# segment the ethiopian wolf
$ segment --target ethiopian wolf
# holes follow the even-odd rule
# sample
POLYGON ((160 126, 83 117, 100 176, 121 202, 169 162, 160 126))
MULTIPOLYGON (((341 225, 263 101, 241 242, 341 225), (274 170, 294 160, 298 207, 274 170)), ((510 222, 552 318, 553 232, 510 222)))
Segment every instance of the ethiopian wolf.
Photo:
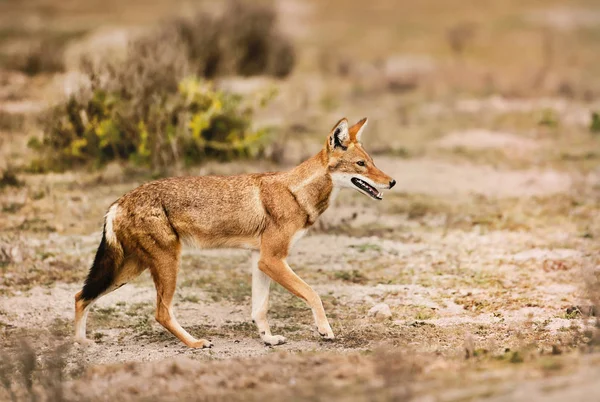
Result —
POLYGON ((271 333, 267 318, 270 282, 274 280, 292 293, 305 301, 312 310, 318 333, 327 340, 334 337, 319 295, 295 273, 286 261, 291 247, 328 207, 336 191, 341 188, 352 188, 374 199, 382 200, 381 190, 393 188, 395 180, 377 168, 359 141, 368 121, 364 119, 350 127, 345 117, 334 126, 320 152, 290 171, 232 176, 175 177, 146 183, 124 195, 110 206, 105 218, 102 238, 83 288, 75 297, 75 336, 78 341, 86 341, 86 319, 89 308, 98 298, 120 287, 149 269, 157 291, 156 320, 189 347, 196 348, 212 347, 211 342, 205 339, 196 339, 180 326, 173 313, 172 304, 175 291, 182 243, 191 241, 202 248, 244 248, 256 251, 252 271, 252 316, 263 342, 269 345, 283 344, 286 338, 271 333))

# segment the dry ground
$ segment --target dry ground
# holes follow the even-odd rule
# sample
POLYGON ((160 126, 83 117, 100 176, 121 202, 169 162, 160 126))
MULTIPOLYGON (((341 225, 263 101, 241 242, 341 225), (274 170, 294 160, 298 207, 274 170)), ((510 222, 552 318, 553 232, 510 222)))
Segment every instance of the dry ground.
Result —
MULTIPOLYGON (((487 8, 471 10, 465 1, 453 1, 452 13, 433 1, 417 7, 376 0, 364 20, 358 3, 343 7, 335 4, 279 2, 285 24, 301 44, 298 73, 284 82, 276 82, 281 94, 260 121, 280 126, 284 155, 281 166, 266 161, 222 164, 211 162, 181 174, 225 174, 288 168, 319 149, 331 124, 343 113, 353 120, 370 116, 365 147, 374 151, 375 163, 399 182, 379 203, 347 190, 296 246, 289 259, 290 266, 320 293, 337 339, 327 343, 316 337, 308 308, 277 285, 273 287, 270 318, 274 333, 286 336, 289 343, 273 348, 263 346, 250 320, 250 252, 235 250, 186 250, 182 260, 175 310, 181 324, 193 334, 213 340, 212 350, 188 350, 154 321, 154 288, 148 274, 98 301, 90 315, 87 330, 95 345, 58 348, 64 342, 71 346, 73 297, 80 287, 98 245, 103 212, 120 195, 152 177, 149 173, 114 164, 99 172, 84 171, 41 175, 18 174, 20 185, 0 188, 0 348, 6 363, 29 350, 18 339, 26 338, 38 355, 37 364, 44 369, 61 360, 65 377, 46 384, 64 383, 64 397, 70 400, 274 400, 408 400, 435 401, 588 400, 599 393, 600 360, 587 328, 592 323, 572 307, 591 305, 586 292, 599 263, 600 211, 599 138, 589 129, 591 112, 598 109, 596 81, 583 79, 593 75, 599 53, 590 51, 600 36, 593 20, 600 10, 585 2, 561 12, 564 2, 486 2, 487 8), (553 61, 548 73, 525 68, 543 57, 508 57, 514 37, 527 50, 541 51, 540 32, 555 32, 554 48, 570 50, 573 62, 553 61), (462 22, 475 23, 474 45, 462 54, 451 53, 447 31, 462 22), (376 303, 388 303, 393 317, 381 321, 367 315, 376 303), (535 88, 523 73, 546 74, 535 88), (364 56, 347 65, 354 46, 364 49, 364 56), (486 82, 487 75, 493 83, 466 85, 472 78, 486 82)), ((30 115, 65 76, 29 78, 12 74, 4 82, 3 112, 30 115)), ((22 163, 30 157, 24 145, 36 129, 32 122, 18 128, 3 124, 0 139, 1 167, 22 163)), ((165 5, 159 1, 140 15, 133 1, 128 11, 95 18, 115 24, 141 24, 154 21, 165 5)), ((265 79, 224 82, 240 90, 274 84, 265 79)), ((69 11, 93 18, 95 9, 91 1, 89 9, 69 11)), ((69 21, 69 12, 57 7, 57 21, 69 21)), ((0 380, 7 367, 0 365, 0 380)), ((14 13, 28 12, 13 6, 14 13)))

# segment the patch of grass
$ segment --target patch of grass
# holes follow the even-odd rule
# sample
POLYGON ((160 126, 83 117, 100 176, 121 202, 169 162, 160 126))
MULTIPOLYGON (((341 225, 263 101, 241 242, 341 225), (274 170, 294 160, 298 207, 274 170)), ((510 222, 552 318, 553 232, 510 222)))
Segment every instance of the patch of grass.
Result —
POLYGON ((47 251, 40 251, 39 253, 38 251, 38 256, 41 260, 45 260, 52 257, 54 257, 57 255, 53 252, 47 251))
POLYGON ((541 369, 546 372, 553 372, 562 370, 565 366, 564 362, 561 360, 554 357, 544 357, 539 360, 538 364, 541 369))
POLYGON ((351 245, 348 247, 353 248, 362 253, 372 250, 372 251, 381 252, 382 250, 380 246, 376 244, 364 243, 366 244, 355 245, 351 245))
POLYGON ((388 212, 394 214, 406 214, 409 220, 420 220, 428 215, 447 214, 451 212, 451 206, 439 202, 432 197, 418 196, 404 194, 397 197, 393 197, 393 200, 388 207, 388 212))
POLYGON ((597 152, 588 150, 581 152, 562 152, 560 155, 560 159, 564 161, 585 161, 594 160, 600 158, 600 154, 597 152))
POLYGON ((272 332, 278 334, 276 333, 284 332, 288 334, 290 333, 302 331, 306 329, 305 327, 296 323, 292 323, 278 324, 274 323, 274 325, 272 325, 272 332))
POLYGON ((506 349, 504 353, 496 357, 497 360, 504 361, 515 364, 523 363, 524 361, 523 353, 517 350, 518 351, 509 350, 511 349, 506 349))
POLYGON ((50 331, 53 336, 60 337, 65 337, 70 335, 72 331, 72 321, 58 318, 51 324, 50 331))
POLYGON ((367 283, 368 279, 364 274, 354 268, 353 270, 349 271, 344 270, 336 271, 334 273, 334 278, 347 282, 362 284, 367 283))
POLYGON ((352 326, 346 326, 338 329, 339 321, 335 320, 332 324, 337 337, 334 343, 341 345, 346 348, 366 348, 374 342, 379 342, 383 341, 390 342, 395 345, 400 345, 403 341, 412 337, 411 333, 413 329, 406 326, 396 324, 391 321, 384 323, 379 323, 361 324, 357 322, 352 326))
POLYGON ((231 337, 242 337, 251 338, 257 336, 258 332, 256 325, 250 321, 240 321, 242 322, 228 323, 221 327, 222 331, 223 332, 219 331, 221 335, 225 334, 231 337))
POLYGON ((23 203, 10 203, 2 205, 2 211, 8 213, 15 213, 21 210, 25 204, 23 203))
POLYGON ((141 303, 136 303, 129 305, 125 313, 128 316, 134 317, 139 315, 140 316, 147 316, 151 315, 154 311, 155 307, 153 303, 147 302, 139 302, 141 303))
POLYGON ((417 312, 414 317, 415 320, 429 320, 435 317, 435 310, 430 308, 420 308, 417 312))
POLYGON ((144 336, 153 335, 150 316, 146 314, 147 315, 140 316, 134 324, 133 326, 133 330, 136 334, 137 335, 144 336))
POLYGON ((573 309, 572 309, 564 314, 564 318, 569 319, 576 319, 580 317, 581 315, 581 313, 579 309, 577 308, 573 309))
POLYGON ((10 230, 23 231, 29 231, 38 233, 49 232, 55 232, 56 228, 50 224, 49 224, 47 220, 37 217, 32 218, 23 220, 19 225, 10 230))
POLYGON ((37 286, 54 286, 57 282, 70 283, 81 283, 85 277, 86 271, 82 269, 76 269, 76 267, 81 268, 83 262, 77 259, 69 259, 63 256, 64 259, 53 259, 49 261, 38 261, 25 259, 26 263, 20 263, 10 262, 3 267, 3 287, 12 291, 25 291, 37 286))
POLYGON ((193 295, 186 295, 181 298, 182 301, 194 303, 198 303, 200 300, 197 296, 193 295))
POLYGON ((368 279, 363 273, 356 269, 349 271, 336 271, 333 273, 333 277, 342 281, 347 282, 363 284, 368 282, 368 279))
POLYGON ((16 175, 15 169, 9 168, 3 170, 2 174, 0 177, 0 190, 9 187, 21 187, 25 184, 21 180, 20 181, 16 175))
POLYGON ((228 274, 222 273, 228 277, 221 276, 221 272, 212 272, 208 274, 184 280, 181 286, 203 287, 206 292, 208 292, 213 301, 218 302, 225 300, 236 303, 240 303, 249 300, 251 293, 251 280, 250 275, 245 275, 231 270, 228 274))
POLYGON ((312 316, 310 312, 310 309, 304 301, 297 297, 292 295, 280 285, 277 285, 272 287, 270 303, 269 316, 275 319, 293 319, 295 323, 310 325, 312 322, 312 316))
POLYGON ((25 123, 25 115, 18 113, 13 113, 2 110, 0 110, 0 130, 4 131, 13 132, 21 131, 25 123))
POLYGON ((96 313, 104 315, 114 315, 118 311, 116 307, 107 307, 103 308, 100 308, 96 309, 96 313))
POLYGON ((491 307, 492 307, 488 300, 484 299, 476 298, 470 294, 466 294, 468 295, 456 297, 453 302, 463 306, 465 310, 476 312, 487 311, 491 307))
POLYGON ((43 199, 46 195, 46 191, 42 189, 43 190, 40 190, 34 191, 31 197, 34 200, 39 200, 43 199))
POLYGON ((600 133, 600 113, 596 112, 592 112, 591 117, 591 119, 589 129, 591 133, 595 134, 600 133))
POLYGON ((545 126, 553 128, 558 127, 560 124, 559 116, 557 112, 555 110, 551 109, 544 109, 541 114, 538 124, 542 126, 545 126))

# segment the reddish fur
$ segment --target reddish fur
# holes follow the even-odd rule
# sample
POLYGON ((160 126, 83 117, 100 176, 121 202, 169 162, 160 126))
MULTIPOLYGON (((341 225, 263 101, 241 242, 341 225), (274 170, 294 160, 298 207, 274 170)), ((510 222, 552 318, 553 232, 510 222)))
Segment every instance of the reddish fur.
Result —
MULTIPOLYGON (((363 119, 348 130, 349 137, 344 150, 332 146, 329 140, 319 153, 288 172, 282 172, 231 176, 175 177, 146 183, 126 194, 116 201, 117 208, 112 225, 118 244, 109 246, 122 248, 123 258, 112 270, 112 284, 105 292, 113 290, 137 276, 146 269, 150 270, 157 289, 157 304, 156 319, 187 345, 193 347, 211 346, 209 341, 195 339, 179 326, 170 309, 175 289, 182 241, 190 239, 203 248, 242 247, 260 251, 259 269, 294 294, 307 302, 314 312, 319 332, 324 336, 333 337, 319 296, 290 269, 285 260, 289 252, 291 240, 298 231, 311 226, 328 207, 333 187, 331 174, 337 172, 362 174, 376 183, 387 184, 392 179, 375 167, 371 158, 357 141, 357 133, 367 119, 363 119), (366 160, 366 167, 357 166, 356 159, 366 160)), ((80 292, 76 296, 76 321, 80 319, 91 300, 82 301, 80 292)), ((110 274, 92 269, 88 280, 110 274)))

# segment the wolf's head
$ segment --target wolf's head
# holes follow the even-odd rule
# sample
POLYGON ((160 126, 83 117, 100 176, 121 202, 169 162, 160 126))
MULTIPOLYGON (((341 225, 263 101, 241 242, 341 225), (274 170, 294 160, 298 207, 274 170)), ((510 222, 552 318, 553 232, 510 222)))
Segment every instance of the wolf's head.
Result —
POLYGON ((361 120, 351 127, 349 127, 347 119, 343 118, 332 129, 325 146, 328 154, 328 167, 334 186, 341 188, 353 188, 375 199, 382 200, 382 194, 380 190, 392 188, 395 184, 395 180, 377 168, 369 154, 364 149, 360 141, 363 132, 367 124, 367 118, 361 120))

